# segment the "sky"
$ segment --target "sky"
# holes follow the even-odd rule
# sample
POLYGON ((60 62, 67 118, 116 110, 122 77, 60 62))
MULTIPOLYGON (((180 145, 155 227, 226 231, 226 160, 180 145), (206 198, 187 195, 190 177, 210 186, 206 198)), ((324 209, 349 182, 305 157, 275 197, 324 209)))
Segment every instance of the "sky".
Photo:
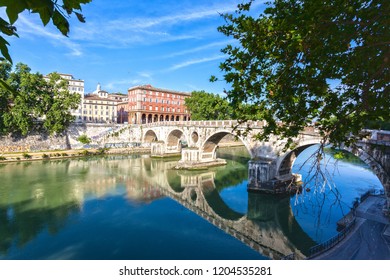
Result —
MULTIPOLYGON (((138 85, 150 84, 155 87, 187 92, 201 90, 222 95, 224 88, 230 87, 222 81, 213 83, 209 81, 211 74, 221 78, 219 64, 227 58, 220 50, 228 44, 236 44, 233 40, 218 32, 217 27, 224 24, 224 20, 219 14, 235 12, 236 6, 243 0, 150 0, 146 1, 132 0, 94 0, 90 3, 82 6, 82 12, 86 19, 86 23, 80 23, 73 15, 70 21, 70 32, 68 37, 63 36, 50 22, 45 28, 42 24, 38 14, 22 13, 15 24, 20 37, 7 37, 11 56, 14 63, 22 62, 28 65, 32 70, 45 75, 52 72, 71 74, 77 79, 85 80, 85 93, 93 92, 99 82, 103 90, 111 93, 116 92, 127 93, 128 88, 138 85)), ((252 10, 254 14, 259 14, 264 8, 263 1, 257 0, 252 10)), ((5 10, 1 7, 0 16, 6 18, 5 10)))

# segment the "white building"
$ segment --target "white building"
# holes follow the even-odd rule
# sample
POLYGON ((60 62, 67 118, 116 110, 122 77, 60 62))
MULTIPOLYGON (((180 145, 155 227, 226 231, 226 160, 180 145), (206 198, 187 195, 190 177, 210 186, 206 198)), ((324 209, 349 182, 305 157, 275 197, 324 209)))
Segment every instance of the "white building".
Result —
POLYGON ((78 108, 74 110, 71 110, 71 114, 75 116, 75 122, 82 122, 83 120, 83 116, 82 105, 84 102, 84 80, 74 79, 74 77, 70 74, 59 74, 62 78, 68 81, 68 89, 70 93, 75 93, 80 94, 81 98, 80 103, 78 108))
POLYGON ((96 90, 92 94, 87 94, 84 98, 82 111, 83 117, 83 122, 108 123, 117 123, 118 119, 118 103, 122 102, 128 96, 119 94, 110 94, 106 91, 102 90, 99 83, 96 90))

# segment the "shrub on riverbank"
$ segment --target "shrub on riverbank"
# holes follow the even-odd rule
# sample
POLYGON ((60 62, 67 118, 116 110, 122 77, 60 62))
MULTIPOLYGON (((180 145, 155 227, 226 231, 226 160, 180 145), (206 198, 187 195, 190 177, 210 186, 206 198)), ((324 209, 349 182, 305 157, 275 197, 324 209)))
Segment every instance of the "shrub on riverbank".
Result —
POLYGON ((27 153, 23 153, 22 155, 24 159, 30 159, 33 157, 27 153))

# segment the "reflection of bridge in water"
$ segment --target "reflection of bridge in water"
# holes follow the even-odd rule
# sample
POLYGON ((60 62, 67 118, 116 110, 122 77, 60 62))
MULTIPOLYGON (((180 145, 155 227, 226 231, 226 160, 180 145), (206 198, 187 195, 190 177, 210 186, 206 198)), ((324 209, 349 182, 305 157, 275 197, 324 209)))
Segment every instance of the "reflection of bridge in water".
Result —
MULTIPOLYGON (((147 158, 142 158, 145 172, 143 172, 143 179, 147 181, 149 186, 154 186, 159 188, 163 194, 173 199, 188 209, 200 216, 225 232, 246 244, 263 255, 273 259, 280 259, 289 254, 294 253, 297 258, 304 258, 310 247, 315 244, 299 225, 292 214, 289 197, 281 197, 255 193, 248 193, 248 208, 246 214, 239 213, 228 206, 221 197, 214 182, 217 171, 195 172, 174 170, 175 161, 166 161, 147 158)), ((242 181, 247 179, 243 177, 242 181)), ((225 186, 217 186, 220 188, 225 186)))

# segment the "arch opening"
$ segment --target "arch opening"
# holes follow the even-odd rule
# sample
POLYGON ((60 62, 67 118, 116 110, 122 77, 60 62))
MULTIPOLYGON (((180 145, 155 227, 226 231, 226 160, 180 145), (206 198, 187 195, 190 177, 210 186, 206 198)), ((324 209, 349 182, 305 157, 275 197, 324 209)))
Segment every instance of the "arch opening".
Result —
POLYGON ((176 129, 174 129, 168 134, 166 142, 167 144, 167 149, 181 150, 181 144, 186 142, 185 136, 183 131, 176 129))
POLYGON ((195 131, 196 132, 192 132, 191 137, 192 142, 195 144, 198 142, 199 138, 199 136, 197 132, 195 131))
POLYGON ((252 155, 250 149, 248 149, 247 145, 239 136, 237 141, 234 135, 230 132, 222 131, 224 132, 219 132, 214 134, 207 139, 204 143, 202 147, 202 159, 216 159, 216 154, 219 147, 224 147, 235 146, 244 145, 250 157, 252 157, 252 155))
POLYGON ((298 147, 295 149, 291 151, 286 154, 278 165, 277 168, 277 177, 290 176, 292 175, 292 168, 296 159, 299 155, 300 154, 309 147, 316 145, 318 144, 314 143, 313 144, 309 144, 298 147))
POLYGON ((149 143, 156 141, 158 141, 158 139, 156 134, 153 130, 149 130, 145 133, 144 138, 144 142, 149 143))

